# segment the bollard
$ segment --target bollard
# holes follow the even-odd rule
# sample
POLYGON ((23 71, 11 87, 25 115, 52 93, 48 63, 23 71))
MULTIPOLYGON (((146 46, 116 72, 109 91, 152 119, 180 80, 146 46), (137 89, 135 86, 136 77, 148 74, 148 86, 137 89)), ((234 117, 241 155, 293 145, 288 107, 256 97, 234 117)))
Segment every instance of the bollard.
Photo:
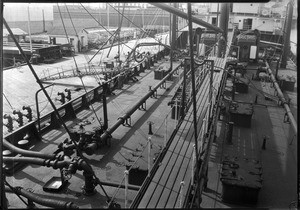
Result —
POLYGON ((228 125, 227 138, 227 142, 228 144, 232 144, 232 140, 233 128, 234 123, 233 122, 229 122, 228 125))
POLYGON ((23 115, 26 117, 27 117, 29 122, 32 121, 32 109, 28 106, 23 106, 22 108, 23 110, 27 110, 27 114, 23 115))
POLYGON ((62 97, 59 99, 58 99, 63 105, 65 102, 65 94, 62 92, 58 92, 57 95, 62 97))
POLYGON ((7 119, 7 123, 6 124, 2 123, 7 127, 7 131, 9 132, 12 132, 13 130, 13 119, 10 115, 6 114, 4 114, 3 118, 6 119, 7 119))
POLYGON ((155 124, 153 122, 149 121, 147 122, 149 126, 149 130, 148 133, 149 135, 153 135, 152 128, 152 124, 155 124))
POLYGON ((13 114, 16 115, 18 115, 18 119, 15 120, 18 122, 19 127, 22 127, 23 125, 23 113, 19 110, 13 110, 13 114))
POLYGON ((69 102, 71 99, 71 90, 67 88, 66 87, 65 91, 67 94, 68 95, 64 98, 67 98, 69 102))

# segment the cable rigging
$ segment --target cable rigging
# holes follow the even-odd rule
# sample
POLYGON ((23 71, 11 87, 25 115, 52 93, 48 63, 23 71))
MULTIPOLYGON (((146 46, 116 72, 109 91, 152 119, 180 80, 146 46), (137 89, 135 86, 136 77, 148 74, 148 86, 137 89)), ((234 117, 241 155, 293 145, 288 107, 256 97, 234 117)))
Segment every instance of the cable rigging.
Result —
MULTIPOLYGON (((109 197, 105 190, 104 189, 99 179, 96 175, 94 171, 90 165, 87 160, 82 154, 77 143, 71 138, 72 143, 74 144, 77 151, 77 153, 80 157, 81 158, 85 161, 87 165, 90 169, 90 171, 95 179, 95 180, 99 185, 107 198, 109 199, 109 197)), ((63 25, 68 41, 69 42, 68 36, 66 30, 62 16, 60 10, 58 3, 57 4, 58 8, 63 25)), ((62 122, 66 130, 66 132, 67 130, 70 137, 70 132, 66 126, 63 122, 59 114, 58 115, 62 122)), ((75 64, 76 62, 74 55, 73 57, 75 64)), ((100 120, 98 120, 98 121, 101 126, 100 120)), ((83 82, 81 78, 80 78, 82 82, 83 82)), ((54 104, 53 106, 55 107, 54 104)))
MULTIPOLYGON (((114 35, 115 37, 115 35, 117 31, 116 31, 113 33, 112 33, 97 20, 81 3, 80 4, 89 15, 103 28, 107 33, 111 35, 112 36, 108 39, 111 39, 114 35)), ((126 42, 119 42, 121 43, 128 47, 128 48, 132 49, 131 47, 126 44, 126 42)), ((96 54, 98 54, 98 53, 101 49, 99 49, 98 52, 93 56, 89 62, 94 58, 96 54)), ((103 44, 102 48, 105 46, 103 44)), ((107 43, 106 41, 105 45, 107 43)))

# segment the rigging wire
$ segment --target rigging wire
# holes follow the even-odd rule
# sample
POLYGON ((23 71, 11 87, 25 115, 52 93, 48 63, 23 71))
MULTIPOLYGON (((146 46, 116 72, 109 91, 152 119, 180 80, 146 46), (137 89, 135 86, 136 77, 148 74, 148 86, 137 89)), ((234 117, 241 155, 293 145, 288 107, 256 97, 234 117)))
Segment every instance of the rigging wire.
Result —
MULTIPOLYGON (((45 100, 44 102, 48 102, 46 104, 41 111, 38 111, 41 113, 45 110, 49 103, 49 100, 45 100)), ((49 97, 51 98, 53 92, 54 86, 52 86, 50 96, 49 97)), ((43 102, 38 103, 40 104, 43 102)), ((37 111, 37 110, 36 109, 36 111, 37 111)))
MULTIPOLYGON (((76 35, 76 36, 79 41, 79 37, 76 29, 71 16, 67 5, 65 3, 65 6, 67 10, 68 15, 70 19, 71 23, 76 35)), ((96 71, 94 71, 95 73, 94 77, 99 84, 100 80, 100 79, 96 71)))
MULTIPOLYGON (((81 3, 80 4, 83 8, 96 22, 107 32, 112 36, 114 36, 114 35, 116 31, 113 33, 112 33, 98 21, 81 3)), ((131 47, 126 44, 126 42, 119 42, 125 45, 129 48, 132 49, 131 47)))
POLYGON ((119 58, 117 60, 121 59, 120 58, 120 35, 123 19, 123 15, 124 17, 123 13, 124 15, 125 4, 123 4, 122 16, 121 21, 119 17, 119 25, 116 31, 113 42, 112 42, 109 52, 108 51, 107 57, 108 57, 113 46, 114 42, 114 41, 118 34, 118 54, 119 58))
MULTIPOLYGON (((91 170, 91 172, 93 175, 95 179, 95 180, 99 185, 107 198, 109 198, 108 194, 107 194, 102 185, 99 179, 96 175, 90 164, 89 164, 87 160, 82 154, 80 151, 78 146, 76 142, 74 141, 72 141, 76 148, 78 155, 84 160, 91 170)), ((65 32, 67 37, 68 43, 69 41, 68 36, 64 23, 60 9, 58 2, 57 5, 62 22, 64 29, 65 32)), ((97 115, 96 116, 96 117, 100 125, 101 125, 101 123, 97 115)), ((73 59, 77 67, 77 65, 76 61, 73 55, 73 59)), ((79 75, 79 77, 81 80, 83 84, 82 78, 79 75)), ((85 87, 84 84, 82 85, 85 87)), ((86 91, 86 90, 84 87, 85 91, 86 91)), ((94 108, 93 111, 95 111, 94 108)), ((78 67, 77 68, 78 70, 78 67)), ((93 106, 92 107, 93 109, 93 106)))
MULTIPOLYGON (((130 22, 136 27, 143 31, 145 33, 149 35, 149 32, 145 31, 144 29, 137 25, 135 23, 125 16, 123 17, 130 22)), ((109 5, 116 11, 119 13, 119 11, 113 7, 113 6, 108 3, 107 4, 109 5)), ((157 42, 161 43, 161 41, 157 39, 154 38, 157 42)))
MULTIPOLYGON (((81 73, 79 69, 74 55, 72 56, 75 66, 76 70, 78 74, 78 78, 80 79, 85 92, 87 95, 87 90, 85 85, 83 81, 81 73)), ((65 33, 67 39, 69 44, 70 44, 69 41, 68 33, 67 33, 66 29, 61 13, 60 8, 58 4, 57 2, 57 4, 58 8, 62 22, 65 33)), ((99 117, 98 117, 94 108, 93 105, 92 105, 90 100, 88 100, 93 112, 100 126, 101 126, 101 123, 99 117)))
POLYGON ((4 91, 2 94, 5 98, 9 105, 12 110, 14 110, 14 109, 11 104, 10 102, 4 93, 4 91))

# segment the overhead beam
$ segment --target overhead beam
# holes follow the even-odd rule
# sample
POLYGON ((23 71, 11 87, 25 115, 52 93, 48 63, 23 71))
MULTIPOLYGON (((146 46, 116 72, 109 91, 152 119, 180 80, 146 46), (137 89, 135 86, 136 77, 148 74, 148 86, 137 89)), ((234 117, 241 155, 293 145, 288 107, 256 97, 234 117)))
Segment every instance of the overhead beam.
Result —
MULTIPOLYGON (((163 3, 150 3, 149 1, 149 5, 150 4, 168 12, 169 12, 178 16, 185 19, 188 19, 188 15, 180 10, 163 3)), ((206 22, 200 19, 195 17, 196 16, 192 16, 191 19, 191 21, 202 26, 222 34, 225 32, 220 28, 206 22)))

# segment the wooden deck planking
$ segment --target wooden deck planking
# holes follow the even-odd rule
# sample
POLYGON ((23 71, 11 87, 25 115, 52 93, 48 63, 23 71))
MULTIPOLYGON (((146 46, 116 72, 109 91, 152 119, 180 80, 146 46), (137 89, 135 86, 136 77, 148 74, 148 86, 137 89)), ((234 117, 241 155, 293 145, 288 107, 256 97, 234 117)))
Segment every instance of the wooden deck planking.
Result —
MULTIPOLYGON (((177 167, 182 165, 183 161, 176 162, 174 168, 170 170, 168 169, 172 167, 168 164, 165 168, 165 170, 161 169, 165 164, 162 163, 166 161, 169 162, 171 158, 177 153, 178 156, 183 156, 187 155, 189 156, 188 160, 190 161, 192 154, 193 147, 191 146, 192 136, 194 136, 194 132, 191 119, 192 115, 192 111, 193 110, 189 109, 186 115, 189 119, 185 119, 181 127, 184 126, 184 128, 189 124, 189 130, 185 133, 184 140, 174 140, 177 138, 179 139, 183 136, 181 131, 179 136, 177 135, 171 144, 167 153, 163 160, 161 165, 154 177, 153 181, 158 179, 158 178, 163 176, 163 179, 159 179, 159 183, 166 183, 165 188, 162 193, 161 185, 156 185, 160 187, 152 187, 156 184, 151 184, 151 191, 149 187, 142 200, 146 200, 150 193, 151 200, 146 207, 158 208, 163 207, 162 203, 166 204, 170 207, 174 207, 175 203, 171 202, 167 204, 166 200, 169 200, 169 197, 164 199, 164 195, 167 194, 167 191, 170 191, 169 187, 176 189, 178 188, 174 187, 176 180, 181 179, 179 182, 179 186, 182 179, 180 178, 184 178, 186 184, 189 183, 191 177, 191 173, 187 173, 188 168, 191 170, 191 166, 190 168, 188 164, 187 167, 177 167), (169 172, 168 181, 167 183, 165 182, 166 172, 169 172), (170 176, 170 173, 177 170, 176 176, 170 176), (158 203, 153 200, 159 199, 158 203), (172 151, 172 155, 170 155, 170 150, 172 151), (186 151, 183 155, 182 151, 186 151), (190 128, 193 130, 190 133, 190 128), (160 192, 156 192, 156 188, 158 191, 160 192), (187 169, 183 171, 184 168, 187 169), (184 148, 184 150, 181 149, 184 148)), ((200 114, 201 117, 203 113, 203 106, 207 103, 208 99, 209 90, 204 91, 199 91, 198 102, 200 101, 200 106, 198 105, 197 114, 200 114)), ((220 74, 214 74, 214 82, 219 82, 220 74)), ((209 77, 206 77, 202 85, 208 85, 209 81, 209 77)), ((178 128, 183 131, 186 129, 178 128)), ((185 194, 187 191, 188 187, 186 187, 185 194)), ((139 207, 143 207, 145 205, 140 205, 139 207)), ((203 122, 200 118, 198 121, 203 122)), ((172 197, 176 197, 176 195, 172 195, 172 197)))
MULTIPOLYGON (((148 204, 149 203, 151 198, 152 198, 153 194, 150 194, 150 197, 148 197, 144 196, 140 202, 139 204, 139 208, 146 208, 148 204)), ((149 186, 148 189, 149 190, 145 193, 152 192, 158 187, 158 185, 157 187, 158 183, 154 181, 152 181, 149 186)))
MULTIPOLYGON (((181 168, 183 172, 184 171, 186 172, 182 173, 179 173, 177 178, 176 181, 178 182, 174 182, 174 183, 171 189, 172 191, 172 193, 170 194, 165 207, 167 208, 171 208, 175 207, 176 203, 177 203, 177 199, 175 199, 179 196, 180 192, 180 183, 186 179, 187 173, 191 173, 191 168, 190 163, 191 158, 186 158, 185 156, 183 163, 182 161, 182 166, 185 166, 181 168)), ((184 187, 187 187, 187 183, 185 183, 184 187)))

